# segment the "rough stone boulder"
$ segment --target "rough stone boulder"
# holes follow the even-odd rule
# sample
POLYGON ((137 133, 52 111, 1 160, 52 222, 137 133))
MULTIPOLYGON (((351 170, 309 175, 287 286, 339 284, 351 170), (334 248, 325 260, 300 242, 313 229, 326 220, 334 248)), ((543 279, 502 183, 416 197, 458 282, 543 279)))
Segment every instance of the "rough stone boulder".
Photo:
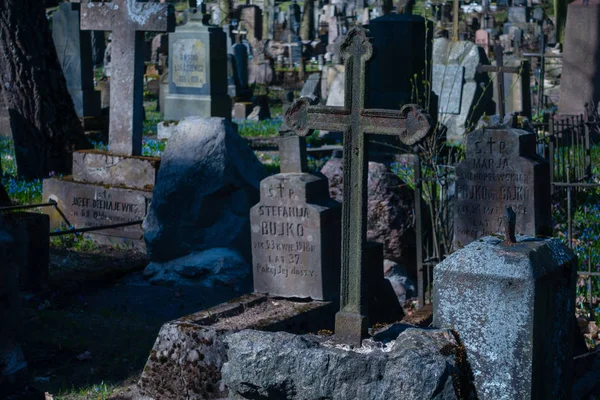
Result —
MULTIPOLYGON (((224 272, 231 278, 232 269, 223 267, 224 260, 234 260, 238 265, 240 260, 249 260, 251 256, 250 241, 249 210, 259 199, 259 183, 266 175, 264 167, 228 121, 220 118, 190 117, 179 122, 176 132, 169 141, 163 155, 150 209, 143 225, 148 255, 151 261, 145 274, 158 278, 156 283, 177 283, 177 279, 165 279, 179 277, 195 281, 206 278, 208 274, 224 272), (217 255, 207 249, 231 249, 227 254, 217 255)), ((250 268, 246 265, 242 268, 249 274, 250 268)))
MULTIPOLYGON (((414 192, 401 179, 391 172, 384 164, 369 161, 368 176, 368 211, 367 234, 368 240, 382 243, 384 247, 384 258, 397 262, 407 262, 414 256, 415 236, 413 219, 414 201, 414 192)), ((331 158, 320 171, 329 179, 330 193, 333 199, 342 202, 343 198, 343 160, 339 158, 331 158)))
POLYGON ((291 400, 344 399, 401 399, 405 400, 444 399, 458 399, 467 393, 462 383, 469 381, 465 377, 462 350, 449 330, 425 330, 411 328, 393 336, 394 340, 387 342, 365 340, 361 348, 351 350, 346 346, 336 346, 315 336, 299 336, 284 332, 273 333, 247 330, 232 334, 226 338, 228 360, 223 366, 222 377, 229 390, 229 399, 287 399, 291 400))

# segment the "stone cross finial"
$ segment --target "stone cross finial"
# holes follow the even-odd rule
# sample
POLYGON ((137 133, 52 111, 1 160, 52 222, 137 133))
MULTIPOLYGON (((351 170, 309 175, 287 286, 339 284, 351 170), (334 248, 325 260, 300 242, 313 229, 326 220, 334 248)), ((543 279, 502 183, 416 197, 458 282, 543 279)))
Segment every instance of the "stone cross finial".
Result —
POLYGON ((112 31, 112 63, 110 101, 109 150, 117 155, 141 155, 142 149, 143 75, 144 71, 144 32, 173 32, 176 26, 173 5, 150 2, 139 2, 135 0, 116 0, 105 2, 81 0, 81 30, 91 30, 112 31))
POLYGON ((366 134, 385 134, 398 136, 403 143, 411 146, 417 143, 428 135, 433 124, 429 115, 415 105, 405 105, 399 110, 365 109, 366 82, 366 62, 371 58, 373 50, 367 35, 367 30, 359 26, 350 30, 341 47, 341 51, 346 61, 345 92, 344 107, 319 106, 311 105, 311 100, 307 98, 300 98, 289 108, 284 117, 286 124, 300 136, 306 136, 316 129, 344 132, 344 182, 347 182, 343 195, 342 222, 342 261, 340 311, 336 316, 335 333, 337 340, 351 344, 360 345, 367 332, 368 325, 366 276, 364 255, 366 242, 367 202, 367 179, 368 157, 366 141, 366 134))
POLYGON ((516 243, 516 238, 515 234, 516 228, 516 214, 512 208, 513 207, 507 207, 503 216, 503 222, 505 230, 505 237, 504 244, 509 246, 516 243))

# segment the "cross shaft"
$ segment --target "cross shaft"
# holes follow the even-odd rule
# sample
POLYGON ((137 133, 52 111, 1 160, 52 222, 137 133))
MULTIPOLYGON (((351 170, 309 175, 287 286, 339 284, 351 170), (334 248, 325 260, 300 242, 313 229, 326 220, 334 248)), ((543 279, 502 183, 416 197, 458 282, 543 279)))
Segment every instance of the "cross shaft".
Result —
POLYGON ((504 73, 520 73, 520 67, 506 67, 503 63, 503 47, 499 45, 494 46, 494 51, 496 58, 496 66, 486 65, 477 65, 477 72, 492 72, 497 73, 496 78, 498 101, 498 111, 501 121, 504 119, 505 113, 504 77, 504 73))
POLYGON ((110 3, 82 0, 81 5, 81 30, 91 30, 112 31, 112 65, 110 101, 109 149, 112 153, 122 155, 142 155, 142 128, 144 53, 144 31, 173 32, 175 25, 173 8, 170 4, 156 3, 144 3, 133 0, 114 0, 110 3))
POLYGON ((355 27, 350 31, 341 47, 341 52, 346 60, 345 93, 344 107, 313 106, 309 98, 302 98, 296 101, 285 114, 286 124, 300 136, 306 136, 316 129, 344 131, 344 184, 342 214, 342 264, 340 310, 336 316, 336 338, 340 341, 358 346, 366 335, 369 324, 367 309, 366 264, 364 258, 366 242, 368 156, 366 142, 366 134, 379 134, 398 135, 404 144, 413 145, 422 139, 430 132, 432 125, 431 118, 416 105, 406 105, 399 110, 365 109, 366 73, 366 64, 372 55, 372 47, 367 36, 367 31, 361 27, 355 27))

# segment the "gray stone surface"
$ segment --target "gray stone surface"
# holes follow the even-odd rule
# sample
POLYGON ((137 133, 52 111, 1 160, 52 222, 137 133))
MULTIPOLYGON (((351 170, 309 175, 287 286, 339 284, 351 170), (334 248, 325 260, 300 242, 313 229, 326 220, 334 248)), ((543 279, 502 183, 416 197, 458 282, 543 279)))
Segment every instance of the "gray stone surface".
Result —
MULTIPOLYGON (((402 262, 413 253, 415 242, 413 219, 414 194, 410 188, 395 175, 390 172, 384 164, 369 162, 368 173, 368 203, 367 236, 368 240, 384 244, 384 258, 398 262, 402 262)), ((331 158, 320 171, 329 179, 330 195, 334 199, 342 203, 344 186, 343 177, 343 160, 339 158, 331 158)))
POLYGON ((464 66, 452 65, 434 64, 432 70, 432 91, 439 96, 438 102, 439 106, 438 110, 442 114, 460 114, 461 110, 462 92, 464 77, 464 66))
POLYGON ((4 395, 11 385, 25 373, 27 366, 22 350, 17 342, 17 338, 22 326, 20 311, 19 286, 19 265, 17 261, 18 244, 12 236, 4 229, 0 229, 0 256, 2 260, 2 266, 0 270, 0 315, 0 395, 4 395))
POLYGON ((196 252, 218 247, 237 249, 247 261, 251 260, 249 214, 250 208, 259 200, 259 184, 266 174, 263 166, 247 145, 235 131, 231 123, 224 119, 192 117, 179 122, 176 134, 170 139, 162 156, 160 169, 149 213, 144 223, 145 239, 151 261, 165 262, 196 252))
POLYGON ((221 368, 227 360, 227 348, 224 340, 227 336, 242 329, 279 330, 302 333, 324 329, 330 329, 335 309, 330 302, 293 302, 282 299, 272 299, 262 295, 250 294, 197 313, 164 324, 160 330, 140 379, 139 384, 142 393, 156 399, 166 400, 186 398, 190 400, 211 399, 223 399, 227 397, 228 391, 221 377, 221 368))
POLYGON ((457 247, 463 246, 480 237, 504 231, 502 219, 506 208, 510 206, 517 214, 516 232, 520 234, 535 235, 551 235, 552 229, 550 201, 549 165, 536 154, 536 134, 521 130, 505 128, 475 130, 466 137, 466 159, 456 166, 456 189, 454 231, 454 242, 457 247))
POLYGON ((301 97, 308 96, 313 96, 320 97, 321 91, 321 73, 314 73, 309 75, 301 91, 300 95, 301 97))
POLYGON ((227 94, 228 87, 227 78, 227 49, 226 36, 222 28, 215 26, 203 25, 202 16, 199 12, 190 13, 190 18, 186 25, 177 27, 175 33, 169 34, 169 92, 166 96, 164 106, 166 120, 179 120, 192 116, 229 118, 231 114, 231 100, 227 94))
POLYGON ((526 7, 509 7, 508 12, 508 21, 514 23, 524 23, 528 22, 528 8, 526 7))
POLYGON ((392 337, 392 341, 385 343, 367 340, 360 349, 351 350, 347 347, 324 343, 322 338, 310 336, 299 336, 284 332, 263 332, 247 330, 232 334, 226 338, 228 360, 222 370, 223 380, 229 389, 229 399, 312 399, 403 399, 407 400, 442 399, 459 399, 453 386, 453 375, 458 382, 463 377, 455 353, 458 346, 449 330, 426 330, 408 329, 392 337))
POLYGON ((91 2, 84 0, 81 4, 81 30, 112 31, 111 54, 111 75, 109 145, 109 151, 119 155, 141 155, 142 147, 143 100, 144 42, 144 31, 172 31, 176 23, 172 5, 168 4, 141 2, 129 0, 114 0, 110 2, 91 2))
POLYGON ((151 190, 155 184, 160 162, 160 158, 119 156, 108 153, 102 153, 95 151, 78 151, 73 153, 73 180, 80 182, 117 186, 139 189, 151 190))
POLYGON ((12 137, 12 133, 7 106, 4 97, 2 90, 0 88, 0 136, 12 137))
POLYGON ((345 88, 344 84, 345 80, 345 72, 339 72, 335 74, 331 84, 328 89, 328 94, 326 104, 328 106, 344 106, 344 100, 345 88))
POLYGON ((94 91, 91 31, 80 31, 80 3, 60 3, 57 11, 52 16, 52 35, 58 57, 67 83, 67 87, 73 101, 76 113, 79 117, 100 115, 100 92, 94 91))
POLYGON ((593 109, 599 109, 600 101, 600 28, 600 3, 592 1, 587 6, 578 1, 568 5, 567 22, 565 32, 563 62, 563 68, 560 83, 560 95, 559 110, 560 114, 577 115, 582 114, 586 103, 590 103, 593 109))
POLYGON ((255 292, 285 297, 311 298, 318 300, 334 300, 339 296, 341 225, 341 204, 329 198, 327 178, 306 173, 281 173, 264 179, 261 183, 261 201, 253 207, 250 214, 252 238, 253 272, 255 292))
POLYGON ((176 259, 165 262, 152 262, 144 269, 144 275, 152 284, 167 285, 196 285, 209 288, 218 286, 240 288, 246 278, 250 275, 251 269, 249 265, 236 250, 224 248, 213 248, 205 251, 198 251, 176 259))
MULTIPOLYGON (((43 180, 43 201, 53 200, 57 202, 57 207, 61 214, 53 207, 47 207, 43 210, 50 216, 50 227, 52 231, 57 228, 64 229, 63 223, 68 226, 83 227, 100 226, 141 220, 145 217, 152 198, 152 191, 146 190, 111 187, 99 184, 89 184, 73 181, 68 179, 53 178, 43 180), (63 215, 68 221, 64 220, 63 215)), ((97 231, 93 235, 102 236, 115 236, 115 241, 122 242, 119 238, 126 238, 136 240, 140 240, 143 234, 142 230, 138 224, 133 226, 97 231)))
POLYGON ((489 64, 485 51, 474 43, 465 41, 453 42, 444 38, 434 39, 432 60, 433 66, 432 89, 439 99, 439 121, 448 128, 447 139, 451 141, 462 141, 467 130, 474 127, 477 122, 484 113, 493 114, 494 106, 492 100, 493 92, 487 73, 477 73, 477 64, 489 64))
POLYGON ((177 129, 177 124, 170 121, 162 121, 164 122, 159 122, 157 125, 157 136, 158 140, 169 139, 176 133, 177 129))
POLYGON ((499 238, 485 237, 452 254, 434 268, 434 326, 455 330, 466 349, 466 356, 473 372, 475 388, 479 399, 570 399, 572 375, 573 314, 575 310, 576 256, 556 239, 539 240, 523 237, 518 238, 518 243, 508 247, 499 238))

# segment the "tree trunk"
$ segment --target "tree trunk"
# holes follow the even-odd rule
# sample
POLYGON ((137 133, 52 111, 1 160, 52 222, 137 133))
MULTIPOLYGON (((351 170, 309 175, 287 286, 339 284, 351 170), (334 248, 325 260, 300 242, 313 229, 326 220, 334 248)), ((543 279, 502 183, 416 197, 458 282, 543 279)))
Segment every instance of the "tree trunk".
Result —
POLYGON ((27 178, 46 178, 51 171, 69 175, 72 167, 72 150, 90 147, 74 108, 56 52, 45 13, 44 2, 37 0, 0 0, 0 81, 10 116, 19 176, 27 178))

